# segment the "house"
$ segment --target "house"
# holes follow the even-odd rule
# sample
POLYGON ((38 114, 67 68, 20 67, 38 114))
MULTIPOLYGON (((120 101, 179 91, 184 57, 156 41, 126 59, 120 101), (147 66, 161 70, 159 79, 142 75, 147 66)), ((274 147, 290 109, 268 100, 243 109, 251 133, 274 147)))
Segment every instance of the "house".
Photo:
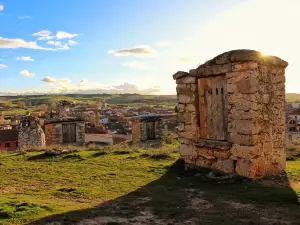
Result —
POLYGON ((10 129, 11 130, 0 130, 0 152, 5 151, 15 151, 18 147, 18 132, 19 131, 10 129))
POLYGON ((178 117, 179 122, 178 131, 180 146, 179 150, 180 156, 185 162, 185 168, 204 167, 224 173, 233 173, 250 178, 257 178, 269 175, 274 175, 283 172, 286 164, 285 143, 285 99, 285 68, 289 65, 286 61, 274 56, 266 56, 254 50, 241 49, 223 53, 209 60, 188 72, 179 71, 172 76, 177 85, 178 117))
POLYGON ((63 119, 56 118, 49 120, 45 120, 44 123, 46 139, 46 145, 72 144, 82 145, 85 141, 85 123, 84 119, 73 117, 75 118, 69 117, 71 118, 61 118, 63 119))
POLYGON ((157 147, 161 146, 162 140, 161 122, 161 118, 160 115, 156 114, 143 114, 145 115, 140 115, 132 118, 132 140, 133 144, 139 145, 143 147, 157 147))

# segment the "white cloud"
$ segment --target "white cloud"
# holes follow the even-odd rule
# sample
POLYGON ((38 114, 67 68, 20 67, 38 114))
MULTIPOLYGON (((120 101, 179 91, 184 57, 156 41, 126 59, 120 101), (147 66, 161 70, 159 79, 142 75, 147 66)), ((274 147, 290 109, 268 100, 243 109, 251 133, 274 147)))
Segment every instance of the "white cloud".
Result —
POLYGON ((34 61, 34 59, 29 56, 20 56, 22 57, 17 57, 17 60, 28 61, 34 61))
POLYGON ((71 82, 69 79, 56 79, 49 76, 45 76, 47 77, 44 77, 41 81, 45 83, 54 83, 58 85, 67 84, 71 82))
POLYGON ((35 74, 33 73, 31 73, 27 70, 22 70, 22 72, 21 70, 19 74, 23 76, 30 77, 31 78, 35 76, 35 74))
POLYGON ((7 68, 9 66, 2 64, 0 64, 0 68, 7 68))
POLYGON ((46 42, 47 44, 52 45, 59 47, 63 47, 63 46, 60 41, 50 41, 46 42))
POLYGON ((20 48, 35 49, 44 50, 53 51, 56 49, 50 48, 45 48, 41 46, 40 46, 35 42, 28 42, 22 39, 12 39, 0 37, 0 49, 3 48, 8 48, 6 49, 12 48, 10 49, 20 48))
POLYGON ((4 5, 0 4, 0 11, 3 11, 4 9, 4 5))
POLYGON ((52 32, 51 32, 47 30, 42 30, 38 32, 37 32, 31 35, 39 37, 38 40, 50 40, 55 38, 55 36, 51 36, 52 32))
POLYGON ((72 46, 70 45, 76 45, 78 42, 72 40, 68 40, 68 45, 72 46))
POLYGON ((74 37, 79 36, 78 34, 72 34, 62 31, 58 31, 56 34, 56 38, 59 39, 70 39, 74 37))
POLYGON ((54 83, 57 81, 55 79, 49 76, 44 77, 41 81, 42 81, 46 83, 54 83))
POLYGON ((147 46, 136 46, 131 48, 127 48, 116 50, 109 50, 108 53, 117 56, 141 56, 150 55, 154 53, 154 51, 151 47, 147 46))
POLYGON ((122 62, 122 66, 131 68, 136 69, 147 69, 147 63, 141 62, 134 60, 131 61, 123 63, 122 62))
POLYGON ((19 16, 16 18, 21 19, 30 19, 31 17, 32 16, 25 15, 23 16, 19 16))
POLYGON ((42 30, 38 32, 37 32, 31 35, 34 35, 32 36, 46 37, 50 36, 50 35, 53 33, 47 30, 42 30))

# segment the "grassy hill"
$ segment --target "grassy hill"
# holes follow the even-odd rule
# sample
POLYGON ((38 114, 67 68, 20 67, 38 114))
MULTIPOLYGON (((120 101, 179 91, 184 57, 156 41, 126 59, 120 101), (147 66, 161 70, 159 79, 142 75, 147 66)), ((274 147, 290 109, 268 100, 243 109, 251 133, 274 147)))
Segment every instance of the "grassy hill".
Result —
POLYGON ((210 180, 205 175, 207 171, 184 171, 182 164, 178 159, 177 144, 165 146, 159 149, 153 150, 140 149, 135 147, 131 148, 125 145, 119 145, 102 149, 87 149, 60 155, 48 155, 44 151, 24 153, 0 154, 0 224, 45 224, 57 221, 55 224, 108 224, 251 224, 297 224, 300 220, 298 197, 300 193, 300 161, 294 161, 288 162, 286 172, 276 177, 266 178, 255 182, 245 179, 233 179, 226 181, 210 180))

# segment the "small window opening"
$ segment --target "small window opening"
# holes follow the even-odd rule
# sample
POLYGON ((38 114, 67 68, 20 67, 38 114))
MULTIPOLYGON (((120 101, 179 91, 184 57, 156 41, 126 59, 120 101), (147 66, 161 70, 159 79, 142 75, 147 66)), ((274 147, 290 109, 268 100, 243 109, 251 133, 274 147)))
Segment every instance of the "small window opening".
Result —
POLYGON ((221 89, 221 93, 223 96, 224 93, 223 86, 221 89))
POLYGON ((216 95, 218 95, 218 88, 216 88, 216 95))

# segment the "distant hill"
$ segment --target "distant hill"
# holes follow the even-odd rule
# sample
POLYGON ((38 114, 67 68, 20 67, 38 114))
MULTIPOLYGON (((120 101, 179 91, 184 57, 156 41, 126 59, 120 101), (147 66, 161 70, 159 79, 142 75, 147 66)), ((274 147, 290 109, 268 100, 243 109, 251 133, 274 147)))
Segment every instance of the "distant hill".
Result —
POLYGON ((300 94, 296 93, 286 93, 286 99, 289 103, 290 102, 300 101, 300 94))

